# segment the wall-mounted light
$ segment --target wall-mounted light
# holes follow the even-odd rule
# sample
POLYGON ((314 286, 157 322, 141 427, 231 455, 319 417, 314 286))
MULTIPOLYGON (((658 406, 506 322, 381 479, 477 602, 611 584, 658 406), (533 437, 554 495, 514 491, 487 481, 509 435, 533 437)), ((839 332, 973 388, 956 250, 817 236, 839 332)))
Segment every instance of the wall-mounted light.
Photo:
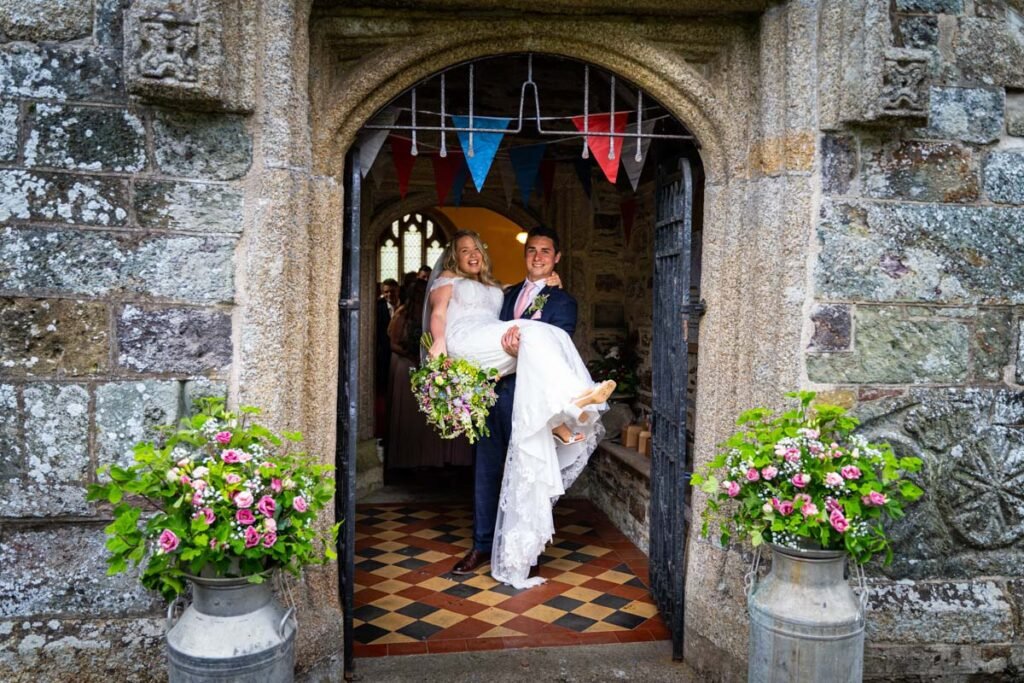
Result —
POLYGON ((520 231, 516 234, 515 239, 521 244, 525 244, 527 240, 528 234, 526 231, 520 231))

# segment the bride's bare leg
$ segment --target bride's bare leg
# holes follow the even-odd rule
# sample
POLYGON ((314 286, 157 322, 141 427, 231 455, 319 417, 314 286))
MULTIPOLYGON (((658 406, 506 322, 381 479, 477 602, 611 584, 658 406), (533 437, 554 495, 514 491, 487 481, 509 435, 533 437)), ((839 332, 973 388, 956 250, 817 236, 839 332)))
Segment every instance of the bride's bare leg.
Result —
POLYGON ((572 431, 567 425, 563 423, 552 430, 552 433, 561 440, 564 444, 573 443, 579 440, 580 435, 572 431))

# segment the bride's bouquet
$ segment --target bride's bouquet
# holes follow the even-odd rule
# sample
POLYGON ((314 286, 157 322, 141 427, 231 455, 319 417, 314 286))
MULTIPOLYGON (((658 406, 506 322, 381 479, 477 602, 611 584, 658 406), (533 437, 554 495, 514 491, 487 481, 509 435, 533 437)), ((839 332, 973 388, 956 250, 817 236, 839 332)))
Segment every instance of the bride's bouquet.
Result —
MULTIPOLYGON (((485 421, 490 409, 497 401, 495 385, 500 376, 495 368, 482 369, 466 359, 453 359, 445 355, 441 355, 436 358, 427 360, 420 368, 410 372, 411 388, 416 398, 420 411, 426 414, 428 423, 436 429, 442 438, 451 439, 464 434, 471 443, 489 434, 485 421)), ((421 341, 426 348, 430 348, 432 341, 429 333, 425 333, 421 341)))

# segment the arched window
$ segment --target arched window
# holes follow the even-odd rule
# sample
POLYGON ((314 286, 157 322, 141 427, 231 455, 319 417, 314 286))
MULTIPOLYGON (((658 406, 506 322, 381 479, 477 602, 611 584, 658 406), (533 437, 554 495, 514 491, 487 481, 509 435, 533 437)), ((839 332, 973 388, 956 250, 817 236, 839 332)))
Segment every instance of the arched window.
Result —
POLYGON ((445 247, 447 240, 442 230, 431 218, 420 213, 405 214, 401 219, 393 221, 389 229, 382 236, 378 245, 379 261, 379 281, 391 278, 400 281, 405 273, 416 271, 423 265, 433 266, 445 247))

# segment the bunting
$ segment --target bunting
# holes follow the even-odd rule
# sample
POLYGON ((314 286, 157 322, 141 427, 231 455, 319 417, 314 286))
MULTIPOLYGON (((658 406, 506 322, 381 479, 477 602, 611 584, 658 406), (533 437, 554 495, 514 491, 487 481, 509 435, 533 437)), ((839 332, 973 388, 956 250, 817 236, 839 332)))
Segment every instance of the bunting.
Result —
POLYGON ((512 147, 509 151, 511 163, 514 170, 522 201, 524 206, 528 206, 530 197, 534 188, 540 164, 546 150, 546 144, 512 147))
POLYGON ((457 169, 451 191, 452 203, 457 207, 461 206, 464 191, 466 183, 469 178, 469 170, 466 163, 461 163, 457 169))
POLYGON ((403 200, 406 196, 411 175, 416 158, 411 155, 411 140, 400 137, 392 133, 389 137, 392 155, 396 171, 399 187, 400 196, 403 200))
POLYGON ((437 153, 431 154, 431 159, 435 177, 435 184, 438 200, 438 205, 443 206, 447 197, 451 191, 457 175, 461 167, 465 165, 463 154, 449 152, 446 157, 442 157, 437 153))
MULTIPOLYGON (((498 133, 473 133, 473 155, 469 154, 469 132, 463 131, 457 131, 458 137, 477 192, 482 191, 485 181, 509 123, 511 119, 495 117, 474 117, 472 128, 484 128, 503 131, 498 133)), ((457 128, 469 128, 469 116, 452 115, 452 120, 457 128)))
MULTIPOLYGON (((358 146, 359 151, 358 160, 361 176, 366 178, 382 147, 389 134, 389 130, 374 130, 364 129, 361 134, 358 146)), ((398 116, 398 110, 393 107, 388 107, 371 120, 372 125, 390 126, 394 124, 398 116)))
MULTIPOLYGON (((623 139, 619 137, 597 136, 587 136, 587 144, 594 159, 601 168, 610 183, 616 184, 623 139), (614 150, 614 157, 609 159, 609 146, 614 150)), ((598 132, 609 132, 612 121, 611 113, 592 114, 587 117, 589 131, 598 132)), ((620 133, 624 131, 628 120, 629 112, 616 112, 614 123, 614 132, 620 133)), ((585 116, 573 116, 572 121, 579 131, 583 132, 585 116)))
MULTIPOLYGON (((643 136, 640 140, 640 161, 636 161, 636 149, 637 143, 636 138, 625 138, 621 160, 633 190, 635 193, 646 160, 651 138, 643 136)), ((644 121, 641 127, 641 132, 646 135, 654 130, 655 121, 644 121)), ((637 125, 634 121, 626 127, 626 132, 631 135, 637 135, 637 125)))

